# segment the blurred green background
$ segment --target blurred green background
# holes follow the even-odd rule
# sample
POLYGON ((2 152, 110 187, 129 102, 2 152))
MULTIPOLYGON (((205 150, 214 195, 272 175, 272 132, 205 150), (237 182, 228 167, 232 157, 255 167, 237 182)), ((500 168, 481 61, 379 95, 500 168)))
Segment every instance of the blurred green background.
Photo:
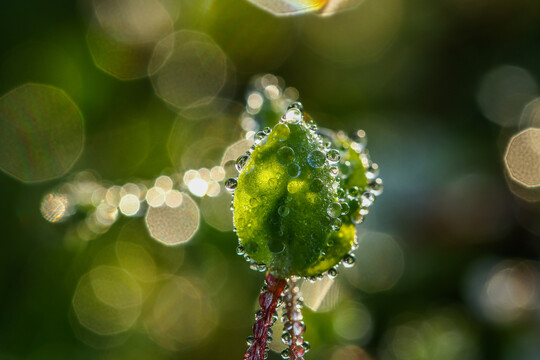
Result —
MULTIPOLYGON (((355 268, 341 270, 336 282, 305 283, 307 340, 312 344, 306 359, 458 360, 471 359, 540 360, 540 177, 540 140, 531 134, 511 156, 504 156, 515 134, 540 125, 539 85, 540 77, 540 3, 536 0, 440 0, 365 0, 353 10, 324 17, 311 13, 279 18, 245 0, 50 1, 0 2, 0 95, 27 83, 47 84, 65 91, 84 117, 84 128, 63 127, 53 130, 73 142, 65 153, 44 152, 34 159, 26 154, 41 140, 30 137, 21 143, 1 133, 0 165, 19 164, 27 175, 44 168, 58 173, 51 181, 26 183, 4 173, 0 174, 2 234, 0 244, 0 359, 240 359, 245 350, 263 274, 252 271, 242 258, 235 255, 237 240, 229 225, 226 195, 216 197, 187 186, 185 171, 198 170, 194 178, 204 178, 214 166, 219 166, 225 148, 241 138, 245 92, 253 75, 270 72, 296 88, 305 108, 320 126, 348 131, 366 129, 371 158, 379 164, 386 190, 358 230, 360 242, 355 268), (90 199, 76 213, 54 225, 39 213, 48 193, 70 185, 85 196, 117 197, 123 184, 134 182, 148 189, 161 174, 170 175, 176 189, 188 193, 202 213, 197 234, 176 246, 165 246, 150 236, 142 213, 119 217, 116 208, 100 208, 112 217, 97 227, 88 222, 99 202, 90 199), (54 168, 61 160, 67 162, 62 171, 54 168)), ((159 225, 161 231, 190 231, 196 220, 172 217, 159 225)), ((19 97, 12 100, 25 110, 37 106, 38 99, 19 97)), ((19 117, 0 106, 3 125, 17 123, 19 117)), ((76 109, 71 115, 50 113, 51 118, 65 116, 81 124, 76 109)), ((222 187, 223 175, 211 176, 222 187)), ((29 133, 45 124, 30 124, 29 133)), ((279 359, 279 353, 271 352, 270 359, 279 359)))

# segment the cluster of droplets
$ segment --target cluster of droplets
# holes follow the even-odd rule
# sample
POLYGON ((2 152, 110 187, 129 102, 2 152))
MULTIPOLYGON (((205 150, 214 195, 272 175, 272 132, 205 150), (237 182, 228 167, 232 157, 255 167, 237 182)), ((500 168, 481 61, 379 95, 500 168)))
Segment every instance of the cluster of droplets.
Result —
POLYGON ((253 271, 265 272, 267 269, 266 265, 255 262, 247 253, 243 246, 239 243, 239 244, 236 250, 238 255, 243 256, 245 259, 250 265, 250 269, 255 270, 253 271))
POLYGON ((283 301, 283 294, 284 290, 287 285, 287 280, 276 278, 269 273, 265 277, 265 284, 261 290, 259 298, 259 304, 261 308, 255 313, 255 322, 253 326, 253 335, 247 338, 247 342, 248 348, 244 356, 244 360, 261 359, 259 360, 267 359, 269 350, 268 344, 272 341, 272 337, 273 333, 271 328, 278 319, 277 310, 283 301))
MULTIPOLYGON (((379 166, 371 161, 367 147, 367 138, 364 130, 358 130, 347 136, 342 130, 332 135, 328 130, 324 130, 319 133, 323 139, 323 145, 326 149, 327 160, 331 165, 331 175, 335 177, 339 183, 337 192, 338 198, 327 206, 326 211, 331 225, 334 230, 339 230, 343 222, 350 221, 355 224, 361 224, 369 212, 377 197, 383 193, 383 182, 379 176, 379 166), (365 175, 368 182, 365 188, 354 186, 347 188, 345 185, 348 177, 352 175, 351 162, 343 155, 350 150, 356 152, 365 171, 365 175), (337 149, 331 148, 333 143, 337 145, 337 149)), ((358 247, 356 238, 350 252, 342 259, 341 264, 346 268, 354 267, 355 261, 354 250, 358 247)), ((326 274, 332 280, 338 276, 337 266, 328 270, 326 274)), ((308 278, 311 282, 322 278, 324 274, 308 278)))
POLYGON ((340 263, 329 269, 326 273, 322 273, 314 276, 304 277, 293 277, 293 280, 303 279, 308 281, 314 283, 319 280, 323 280, 326 275, 332 280, 336 278, 339 274, 338 270, 339 264, 346 268, 352 268, 356 263, 356 258, 353 252, 357 247, 356 239, 351 250, 351 251, 342 258, 340 263))
MULTIPOLYGON (((367 138, 364 130, 358 130, 348 136, 342 131, 335 133, 326 129, 319 129, 313 121, 304 119, 303 105, 299 102, 293 102, 289 106, 277 125, 272 130, 269 126, 255 133, 253 146, 244 154, 238 157, 236 161, 236 170, 241 173, 254 150, 259 146, 264 145, 270 136, 281 142, 287 140, 290 134, 289 124, 300 124, 306 127, 319 143, 320 148, 311 151, 307 156, 307 163, 312 169, 317 169, 327 166, 334 181, 329 185, 337 190, 337 199, 327 205, 325 210, 330 227, 334 231, 339 231, 343 223, 349 221, 355 224, 361 224, 376 199, 383 192, 383 182, 379 176, 379 166, 371 161, 367 147, 367 138), (345 185, 348 178, 354 172, 351 163, 344 154, 350 150, 356 152, 361 162, 355 166, 362 166, 368 183, 363 189, 355 186, 347 188, 345 185)), ((284 145, 277 150, 276 157, 277 161, 282 165, 287 167, 288 177, 295 178, 301 174, 302 169, 295 161, 296 153, 291 147, 284 145)), ((243 256, 250 264, 251 269, 263 272, 267 270, 265 264, 258 264, 250 258, 239 239, 240 243, 237 249, 237 253, 243 256)), ((225 188, 232 193, 231 211, 234 211, 234 193, 238 184, 238 178, 233 177, 226 179, 225 188)), ((350 252, 342 259, 341 264, 345 267, 352 267, 356 261, 352 252, 357 248, 356 240, 350 252)), ((321 179, 314 177, 309 184, 310 191, 317 193, 324 189, 325 185, 321 179)), ((278 214, 282 217, 288 216, 290 211, 286 204, 278 207, 278 214)), ((333 279, 339 274, 335 266, 325 274, 333 279)), ((306 278, 311 281, 324 277, 325 273, 306 278)))
POLYGON ((246 106, 245 110, 240 117, 240 124, 245 133, 245 137, 249 138, 267 126, 271 126, 278 122, 280 118, 275 114, 283 114, 290 103, 298 99, 298 91, 292 87, 286 87, 283 79, 270 74, 255 76, 251 82, 250 90, 246 94, 246 106))
MULTIPOLYGON (((259 146, 265 145, 269 136, 273 136, 282 141, 287 139, 290 132, 288 127, 283 128, 278 125, 273 131, 269 126, 257 132, 253 135, 254 139, 254 142, 250 149, 244 154, 236 158, 235 168, 239 174, 242 171, 249 160, 254 150, 259 146)), ((239 240, 239 244, 237 248, 237 254, 243 256, 250 265, 250 268, 255 271, 264 272, 268 269, 265 264, 261 264, 256 262, 249 256, 239 240)), ((238 184, 238 178, 232 177, 226 180, 224 185, 227 190, 231 192, 232 196, 231 205, 231 211, 234 211, 234 193, 238 184)), ((288 209, 282 209, 283 213, 287 212, 288 215, 288 209)), ((259 201, 255 198, 252 198, 253 202, 259 201)), ((234 231, 236 234, 236 229, 234 226, 234 231)), ((247 107, 249 108, 249 103, 247 107)))
POLYGON ((370 160, 369 154, 366 148, 367 142, 365 131, 359 129, 348 137, 344 132, 340 131, 335 135, 336 141, 339 145, 340 149, 332 149, 328 150, 327 154, 331 154, 328 158, 333 160, 332 175, 337 177, 338 181, 341 183, 338 189, 338 197, 337 201, 330 203, 327 208, 327 213, 330 218, 339 220, 334 223, 338 226, 348 217, 350 221, 356 224, 361 224, 378 196, 382 194, 383 188, 383 184, 382 179, 378 177, 379 173, 379 169, 378 165, 370 160), (342 158, 340 154, 352 150, 357 153, 364 168, 366 178, 368 182, 366 188, 361 188, 354 186, 347 188, 345 185, 347 178, 352 174, 351 162, 342 158))
POLYGON ((304 340, 303 335, 306 329, 302 313, 303 301, 299 289, 294 280, 289 280, 288 285, 285 291, 283 299, 285 309, 282 316, 283 330, 281 337, 282 343, 288 347, 281 352, 282 359, 297 360, 303 360, 305 354, 310 350, 310 346, 308 342, 304 340))
MULTIPOLYGON (((249 160, 253 152, 257 147, 265 144, 272 132, 271 127, 267 127, 254 134, 254 142, 250 149, 244 154, 238 157, 235 163, 235 168, 239 174, 242 171, 249 160)), ((265 264, 261 264, 256 262, 249 256, 239 240, 239 244, 237 248, 237 254, 243 256, 250 265, 250 268, 255 271, 264 272, 268 269, 265 264)), ((234 193, 238 184, 238 178, 232 177, 225 180, 225 188, 232 194, 231 205, 231 211, 234 211, 234 193)), ((253 197, 252 201, 257 201, 257 199, 253 197)), ((236 227, 233 227, 234 232, 236 233, 236 227)))

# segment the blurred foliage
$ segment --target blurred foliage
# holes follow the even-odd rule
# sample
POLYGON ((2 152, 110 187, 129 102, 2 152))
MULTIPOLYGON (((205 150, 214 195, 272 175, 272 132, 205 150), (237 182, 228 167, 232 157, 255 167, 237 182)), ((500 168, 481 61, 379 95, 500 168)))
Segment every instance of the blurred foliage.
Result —
MULTIPOLYGON (((503 159, 510 138, 522 129, 516 121, 527 102, 537 97, 540 78, 540 3, 536 0, 438 0, 367 0, 349 12, 321 18, 313 14, 277 18, 243 0, 161 0, 176 29, 207 34, 183 45, 204 44, 206 51, 176 59, 186 66, 171 72, 182 85, 199 86, 197 65, 213 53, 212 89, 193 89, 204 100, 215 95, 244 104, 244 93, 251 75, 272 71, 297 88, 305 108, 319 125, 352 131, 362 127, 368 134, 370 151, 381 166, 386 191, 361 227, 360 250, 374 256, 360 256, 368 265, 342 271, 326 297, 306 315, 306 338, 311 344, 310 359, 479 359, 530 360, 540 358, 538 339, 540 335, 540 207, 523 199, 538 199, 538 191, 509 181, 503 159), (507 100, 517 112, 500 121, 497 105, 507 100), (512 74, 503 81, 491 81, 500 74, 512 74)), ((120 219, 109 231, 87 242, 72 231, 68 223, 50 224, 39 214, 42 196, 67 178, 42 183, 24 184, 2 173, 0 177, 2 232, 0 247, 0 359, 239 359, 245 349, 262 278, 234 253, 238 242, 233 232, 220 232, 203 220, 193 240, 180 246, 166 247, 149 237, 143 219, 120 219), (85 317, 78 312, 79 296, 89 289, 94 301, 86 304, 104 317, 85 317), (112 334, 100 330, 112 319, 127 321, 112 334)), ((78 106, 84 118, 85 148, 71 172, 92 168, 104 181, 121 184, 138 179, 153 179, 163 173, 219 163, 220 154, 233 140, 229 127, 196 107, 178 108, 159 99, 154 74, 139 74, 155 39, 129 40, 123 48, 93 32, 95 1, 0 1, 0 95, 28 82, 51 85, 63 90, 78 106), (227 140, 198 163, 207 136, 227 140), (101 53, 114 69, 106 73, 91 48, 101 44, 101 53), (185 139, 200 137, 191 149, 173 138, 182 137, 184 128, 194 133, 185 139), (125 82, 110 75, 116 69, 131 72, 117 77, 138 79, 125 82)))

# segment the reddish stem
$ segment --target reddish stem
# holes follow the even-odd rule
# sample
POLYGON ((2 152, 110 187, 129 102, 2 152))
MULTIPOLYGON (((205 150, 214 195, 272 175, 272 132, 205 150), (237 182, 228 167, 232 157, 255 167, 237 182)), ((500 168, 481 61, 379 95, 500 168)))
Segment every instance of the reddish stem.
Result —
POLYGON ((253 327, 253 340, 246 352, 243 358, 245 360, 264 360, 267 350, 267 344, 269 335, 269 331, 273 323, 272 319, 280 298, 287 284, 287 280, 276 278, 269 273, 268 272, 265 279, 267 289, 261 292, 259 299, 259 303, 261 307, 261 311, 259 312, 253 327))

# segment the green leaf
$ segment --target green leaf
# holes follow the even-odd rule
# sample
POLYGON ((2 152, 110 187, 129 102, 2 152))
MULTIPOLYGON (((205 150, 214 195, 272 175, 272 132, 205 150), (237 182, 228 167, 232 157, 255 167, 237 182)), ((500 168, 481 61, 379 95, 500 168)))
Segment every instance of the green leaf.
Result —
POLYGON ((314 124, 309 125, 297 118, 302 114, 294 107, 286 116, 292 119, 277 124, 267 138, 259 133, 261 143, 256 146, 240 173, 234 196, 234 223, 242 246, 247 255, 255 262, 266 265, 273 274, 279 277, 302 276, 317 276, 337 265, 350 251, 355 241, 355 227, 348 214, 341 215, 341 204, 345 190, 341 183, 358 182, 357 186, 365 187, 367 183, 360 159, 356 153, 343 157, 344 161, 348 161, 355 165, 349 177, 338 177, 333 167, 337 166, 326 159, 326 152, 330 150, 323 147, 323 139, 313 131, 314 124), (288 114, 294 110, 295 114, 288 114))

